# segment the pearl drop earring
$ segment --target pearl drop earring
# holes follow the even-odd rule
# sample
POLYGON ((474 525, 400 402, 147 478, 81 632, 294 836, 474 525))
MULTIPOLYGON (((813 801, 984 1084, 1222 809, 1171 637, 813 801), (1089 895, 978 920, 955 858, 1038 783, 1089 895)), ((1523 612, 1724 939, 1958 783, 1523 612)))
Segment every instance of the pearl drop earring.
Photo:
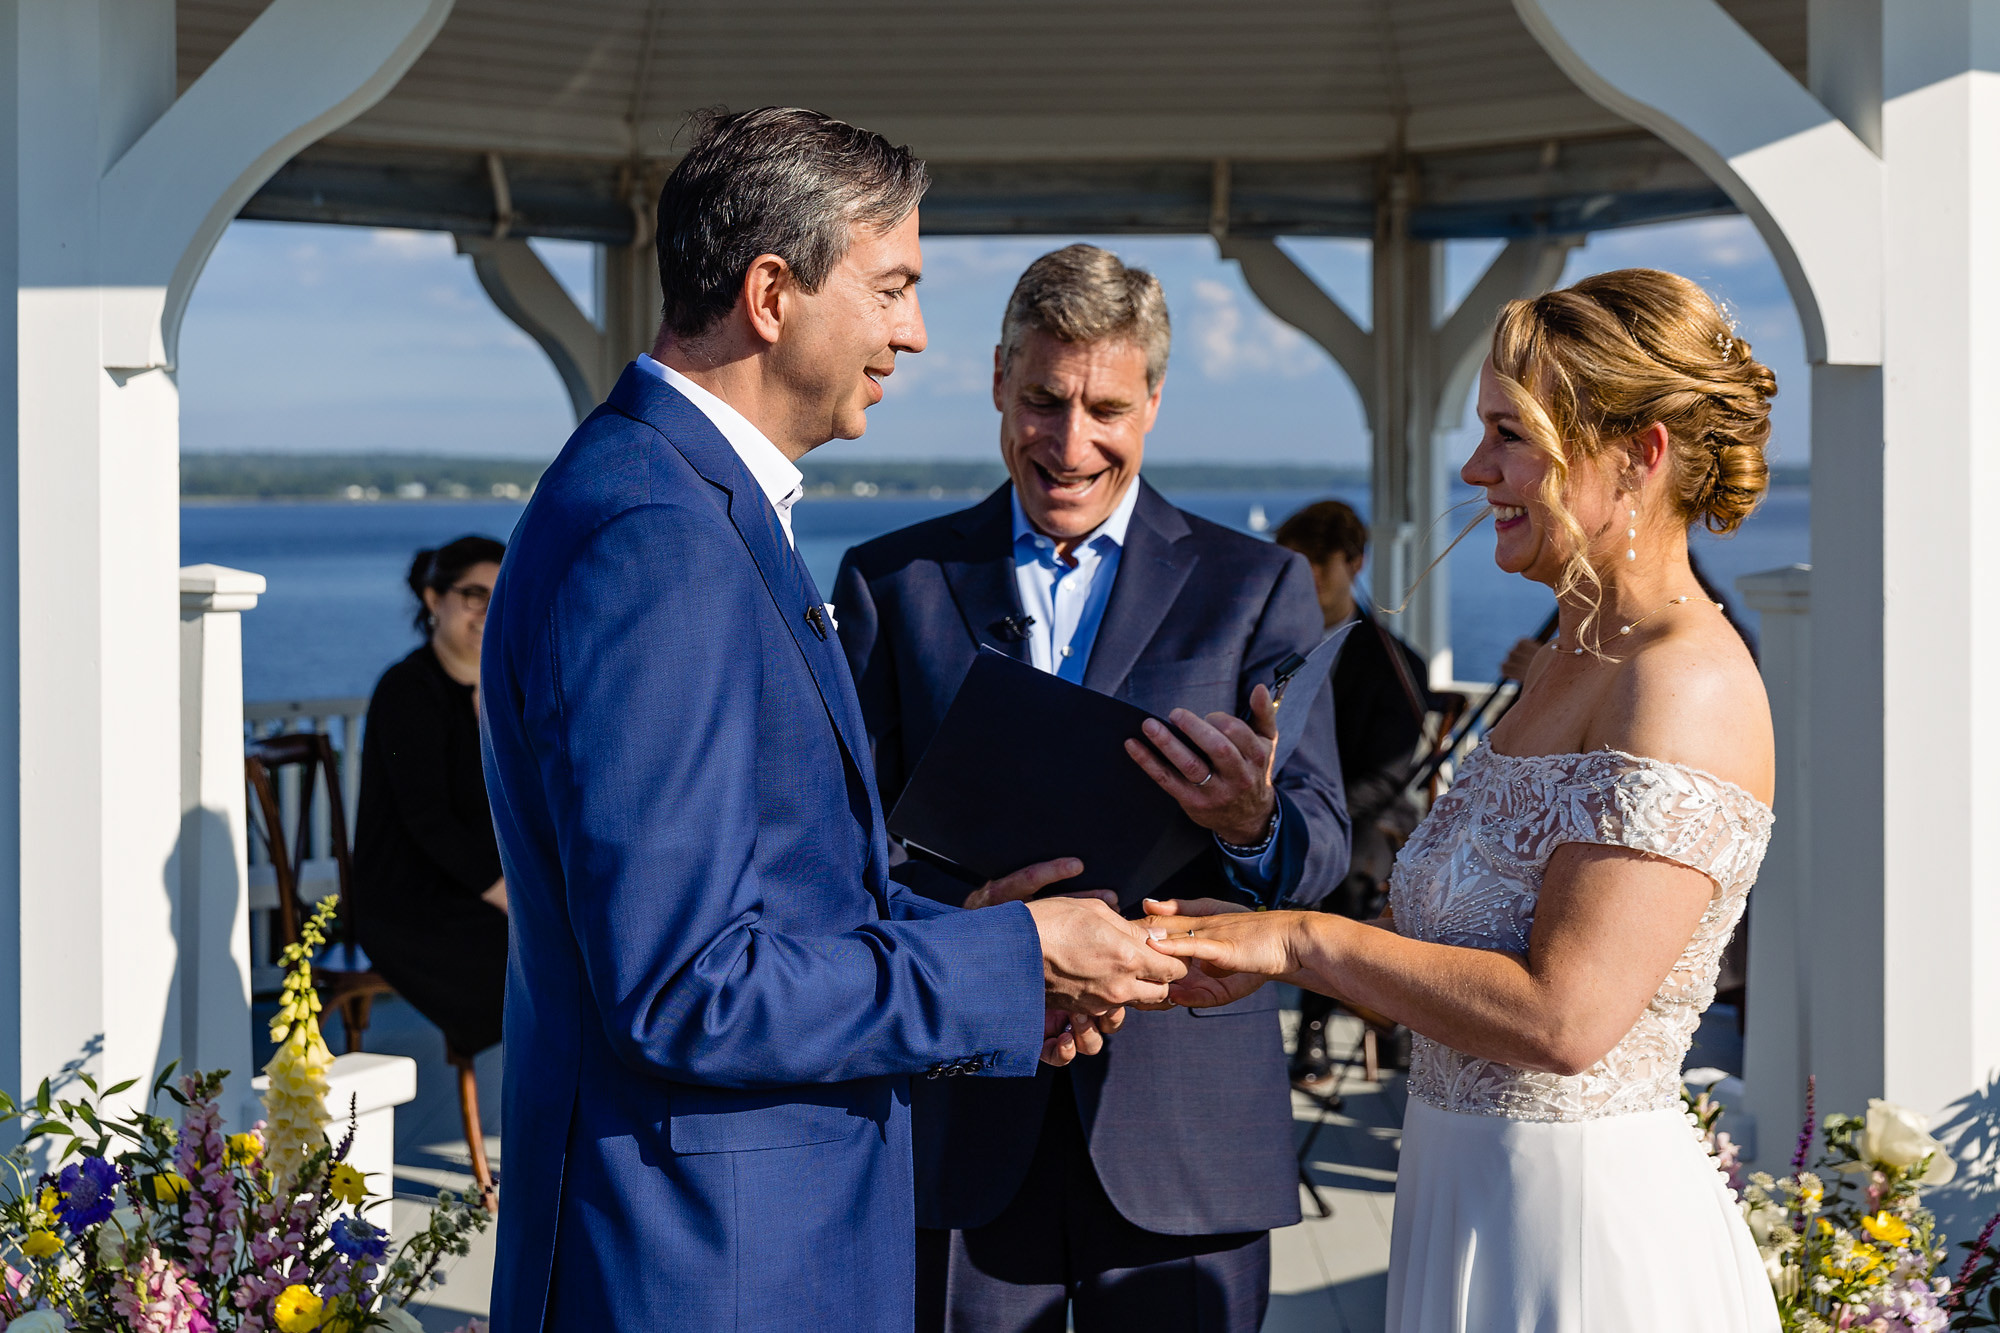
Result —
POLYGON ((1627 527, 1628 546, 1627 557, 1628 561, 1636 561, 1636 550, 1632 544, 1636 539, 1636 520, 1637 514, 1636 507, 1628 510, 1632 526, 1627 527))

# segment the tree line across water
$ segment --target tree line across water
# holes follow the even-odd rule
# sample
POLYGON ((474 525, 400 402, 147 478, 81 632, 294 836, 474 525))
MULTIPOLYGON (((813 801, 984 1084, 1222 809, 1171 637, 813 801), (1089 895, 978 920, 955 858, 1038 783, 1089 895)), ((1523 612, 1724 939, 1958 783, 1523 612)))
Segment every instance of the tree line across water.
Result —
MULTIPOLYGON (((352 455, 225 454, 186 453, 181 458, 181 495, 189 500, 422 499, 519 499, 531 494, 546 464, 543 460, 486 459, 390 454, 352 455)), ((807 494, 821 496, 879 497, 982 496, 1006 478, 999 461, 827 459, 808 457, 802 465, 807 494)), ((1146 465, 1147 479, 1169 491, 1319 490, 1367 484, 1366 470, 1292 464, 1160 463, 1146 465)))

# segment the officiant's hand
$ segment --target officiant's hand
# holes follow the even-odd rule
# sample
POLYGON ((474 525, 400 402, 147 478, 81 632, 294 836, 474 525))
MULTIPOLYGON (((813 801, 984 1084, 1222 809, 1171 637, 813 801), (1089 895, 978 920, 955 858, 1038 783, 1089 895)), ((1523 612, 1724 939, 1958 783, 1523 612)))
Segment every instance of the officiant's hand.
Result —
POLYGON ((1037 927, 1044 960, 1046 1007, 1099 1018, 1130 1004, 1163 1002, 1169 983, 1186 975, 1187 966, 1150 947, 1144 926, 1121 919, 1107 904, 1087 897, 1050 897, 1025 904, 1037 927))
POLYGON ((1175 709, 1167 717, 1200 751, 1191 750, 1157 720, 1148 719, 1141 728, 1154 749, 1135 739, 1124 743, 1129 755, 1159 786, 1175 799, 1191 820, 1233 846, 1252 847, 1265 841, 1277 806, 1271 771, 1278 733, 1276 704, 1261 683, 1252 690, 1250 723, 1220 711, 1202 718, 1185 709, 1175 709))
MULTIPOLYGON (((1261 987, 1270 978, 1251 972, 1233 972, 1205 963, 1190 969, 1186 976, 1170 985, 1169 1007, 1179 1006, 1191 1008, 1214 1007, 1245 998, 1261 987)), ((1247 913, 1250 909, 1238 903, 1213 899, 1183 900, 1163 900, 1145 899, 1143 905, 1150 936, 1156 931, 1173 932, 1172 920, 1226 914, 1247 913)))

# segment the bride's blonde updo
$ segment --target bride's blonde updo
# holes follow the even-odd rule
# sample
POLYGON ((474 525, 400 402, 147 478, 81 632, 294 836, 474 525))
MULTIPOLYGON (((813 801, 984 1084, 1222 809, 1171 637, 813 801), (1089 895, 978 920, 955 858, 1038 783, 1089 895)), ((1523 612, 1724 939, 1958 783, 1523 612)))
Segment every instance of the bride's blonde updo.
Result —
POLYGON ((1657 423, 1666 427, 1671 443, 1669 497, 1679 519, 1723 534, 1735 530, 1754 509, 1768 487, 1769 410, 1777 383, 1706 291, 1686 278, 1656 269, 1626 269, 1599 274, 1533 299, 1512 301, 1503 308, 1494 332, 1490 359, 1497 380, 1516 408, 1524 438, 1545 452, 1551 463, 1540 499, 1552 522, 1565 532, 1573 552, 1557 595, 1602 582, 1587 560, 1587 536, 1566 503, 1571 478, 1582 465, 1601 459, 1607 449, 1657 423))

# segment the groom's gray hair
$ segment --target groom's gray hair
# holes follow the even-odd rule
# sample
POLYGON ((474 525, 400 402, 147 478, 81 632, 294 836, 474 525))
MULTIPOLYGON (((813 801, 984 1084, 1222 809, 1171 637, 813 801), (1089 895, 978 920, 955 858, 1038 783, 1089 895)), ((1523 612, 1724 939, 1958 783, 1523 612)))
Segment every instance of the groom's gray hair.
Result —
POLYGON ((924 162, 880 135, 802 108, 764 107, 739 113, 711 109, 692 117, 693 143, 665 183, 659 201, 656 240, 665 326, 677 338, 696 338, 709 331, 733 308, 749 266, 761 254, 784 258, 802 289, 815 292, 847 252, 851 223, 887 232, 914 211, 930 183, 924 162))

